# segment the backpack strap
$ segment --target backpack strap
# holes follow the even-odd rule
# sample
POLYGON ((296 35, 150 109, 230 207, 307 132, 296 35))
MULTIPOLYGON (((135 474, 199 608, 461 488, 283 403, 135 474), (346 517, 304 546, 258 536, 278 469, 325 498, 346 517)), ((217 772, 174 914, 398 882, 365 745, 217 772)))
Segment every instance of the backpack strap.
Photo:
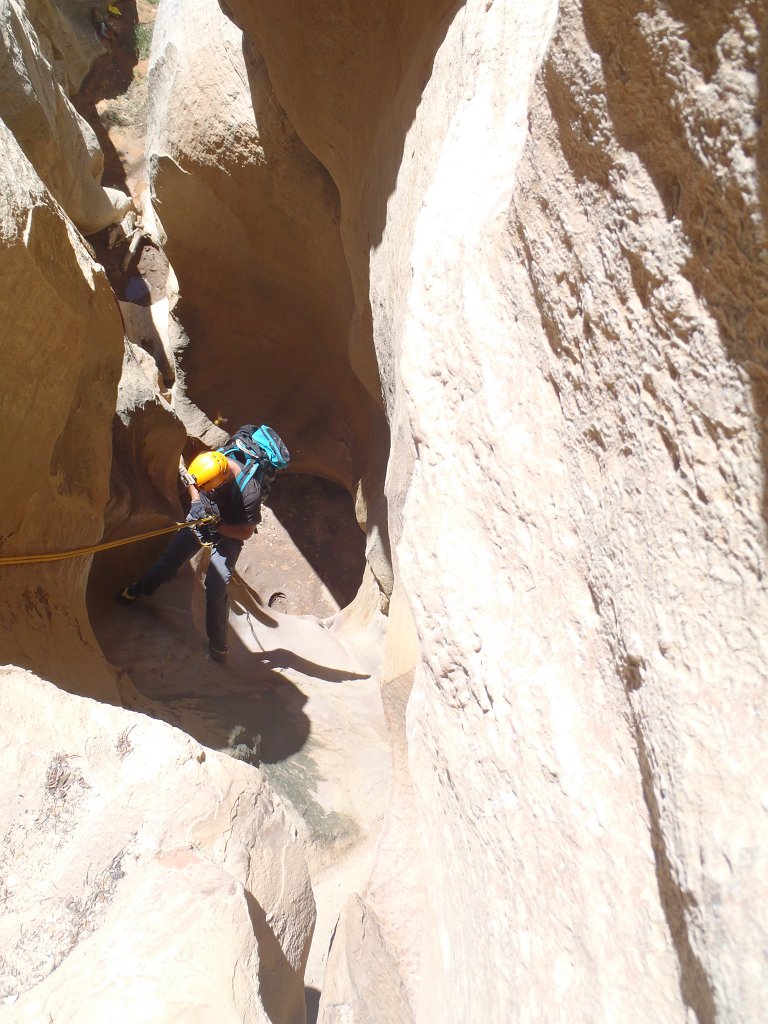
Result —
POLYGON ((246 465, 236 479, 237 484, 241 492, 244 492, 245 488, 260 468, 260 464, 258 460, 254 460, 250 466, 246 465))
POLYGON ((267 464, 266 455, 264 460, 260 459, 242 443, 239 439, 235 438, 235 444, 217 450, 227 457, 235 455, 245 456, 245 462, 240 473, 236 478, 236 482, 241 493, 244 493, 245 488, 259 470, 267 464))
POLYGON ((240 428, 219 451, 224 455, 243 462, 243 467, 236 479, 241 494, 256 475, 266 494, 277 470, 286 469, 290 463, 290 454, 277 433, 270 426, 262 425, 257 428, 251 423, 240 428))

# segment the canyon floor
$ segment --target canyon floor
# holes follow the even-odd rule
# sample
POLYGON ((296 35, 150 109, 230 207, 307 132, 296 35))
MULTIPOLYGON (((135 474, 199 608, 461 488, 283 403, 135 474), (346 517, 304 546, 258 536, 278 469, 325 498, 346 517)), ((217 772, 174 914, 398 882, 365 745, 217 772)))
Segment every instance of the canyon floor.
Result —
MULTIPOLYGON (((104 602, 94 616, 94 630, 109 661, 127 673, 154 713, 207 746, 262 766, 275 790, 287 798, 296 810, 296 827, 303 833, 318 915, 306 978, 309 1020, 316 1005, 332 930, 346 895, 363 887, 386 802, 389 753, 374 664, 364 651, 336 637, 328 621, 309 615, 285 615, 257 603, 248 584, 233 581, 230 624, 230 653, 224 666, 208 661, 205 652, 203 591, 190 567, 151 598, 129 608, 104 602)), ((245 571, 254 560, 254 551, 244 551, 245 571)), ((258 534, 249 545, 257 548, 258 534)))

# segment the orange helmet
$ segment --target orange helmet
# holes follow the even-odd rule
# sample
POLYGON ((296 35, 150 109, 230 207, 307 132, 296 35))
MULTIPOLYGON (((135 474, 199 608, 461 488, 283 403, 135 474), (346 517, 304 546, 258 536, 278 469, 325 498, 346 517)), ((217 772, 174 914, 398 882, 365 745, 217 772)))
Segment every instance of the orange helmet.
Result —
POLYGON ((189 473, 194 478, 196 485, 200 490, 209 491, 221 485, 227 478, 229 471, 227 459, 220 451, 206 451, 195 457, 189 467, 189 473))

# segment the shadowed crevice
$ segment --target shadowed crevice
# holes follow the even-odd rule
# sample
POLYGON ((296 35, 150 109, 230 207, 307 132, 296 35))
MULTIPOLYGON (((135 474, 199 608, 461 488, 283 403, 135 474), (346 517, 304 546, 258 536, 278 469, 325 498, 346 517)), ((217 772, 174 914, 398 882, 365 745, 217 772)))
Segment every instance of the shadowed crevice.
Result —
POLYGON ((294 546, 318 576, 341 609, 352 601, 357 591, 365 568, 365 535, 357 524, 353 500, 348 491, 339 485, 320 477, 303 474, 291 474, 280 478, 269 498, 269 507, 289 536, 294 546))
POLYGON ((296 987, 293 983, 296 972, 286 957, 282 947, 271 927, 264 910, 252 893, 244 890, 245 897, 259 952, 259 992, 266 1012, 271 1021, 298 1021, 301 1016, 300 1007, 287 1005, 287 999, 295 993, 296 987))
POLYGON ((698 1024, 717 1024, 717 1011, 713 988, 702 964, 692 947, 686 917, 698 907, 693 896, 682 888, 676 880, 664 839, 659 805, 653 783, 653 773, 642 729, 635 714, 631 711, 631 724, 635 740, 642 782, 643 797, 649 813, 651 844, 655 862, 657 883, 661 904, 678 959, 680 988, 683 1003, 695 1013, 698 1024))

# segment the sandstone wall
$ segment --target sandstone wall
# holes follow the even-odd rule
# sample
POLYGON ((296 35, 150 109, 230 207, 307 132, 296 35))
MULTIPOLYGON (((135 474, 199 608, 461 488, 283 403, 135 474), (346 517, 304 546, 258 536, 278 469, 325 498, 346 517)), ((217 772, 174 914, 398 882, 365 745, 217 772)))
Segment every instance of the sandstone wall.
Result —
MULTIPOLYGON (((392 591, 383 688, 393 740, 393 801, 369 888, 342 909, 320 1007, 320 1021, 734 1021, 760 1021, 765 1003, 766 755, 760 727, 765 714, 765 170, 763 6, 748 1, 519 0, 289 4, 277 20, 271 4, 229 0, 230 24, 212 2, 162 3, 152 63, 154 187, 180 289, 181 381, 210 418, 273 420, 295 452, 297 469, 324 472, 360 493, 380 585, 392 591), (385 479, 380 464, 380 399, 393 440, 385 479)), ((106 283, 42 177, 65 205, 35 99, 26 156, 4 124, 0 223, 4 367, 2 428, 9 459, 2 553, 73 547, 100 539, 123 331, 106 283)), ((117 690, 94 646, 83 603, 86 561, 1 570, 2 656, 71 688, 117 700, 117 690)), ((131 476, 139 462, 169 481, 180 427, 149 382, 124 382, 117 433, 122 449, 109 512, 116 522, 158 500, 131 476), (161 425, 161 449, 145 439, 161 425)), ((264 921, 235 885, 237 934, 249 939, 264 921)), ((27 35, 3 35, 7 53, 30 53, 23 9, 11 0, 3 10, 27 35)), ((222 899, 219 867, 173 861, 206 888, 222 899)), ((29 62, 50 94, 51 69, 35 50, 29 62)), ((25 122, 14 102, 3 106, 22 136, 25 122)), ((302 967, 302 937, 291 948, 293 975, 302 967)), ((294 976, 290 1012, 301 1018, 294 976)))
MULTIPOLYGON (((387 206, 405 151, 405 138, 430 75, 432 59, 454 12, 461 6, 456 0, 422 0, 417 5, 396 0, 373 3, 287 0, 278 19, 269 3, 229 0, 223 6, 255 41, 265 58, 275 93, 302 141, 327 170, 339 191, 341 233, 354 295, 354 310, 349 332, 349 356, 357 374, 378 401, 382 388, 391 388, 392 372, 380 372, 383 353, 374 354, 370 344, 372 318, 369 285, 369 252, 380 244, 387 219, 387 206)), ((373 310, 378 320, 387 316, 385 307, 373 310)))
MULTIPOLYGON (((415 643, 394 615, 388 641, 391 685, 402 691, 415 672, 407 719, 407 758, 415 813, 394 810, 365 906, 356 901, 344 913, 319 1017, 328 1021, 398 1019, 404 992, 415 1020, 757 1021, 766 995, 759 965, 765 938, 765 811, 758 786, 766 765, 760 735, 766 606, 764 588, 764 260, 759 5, 723 3, 468 3, 461 8, 301 4, 276 21, 266 4, 230 1, 233 16, 257 41, 282 109, 340 188, 341 230, 355 298, 352 346, 366 344, 365 302, 393 439, 386 491, 397 572, 415 625, 415 643), (402 893, 392 881, 414 838, 425 870, 407 881, 426 922, 421 939, 404 927, 402 893)), ((370 386, 359 352, 354 364, 370 386)))
POLYGON ((543 332, 543 365, 562 412, 562 439, 581 551, 580 573, 593 604, 606 660, 599 673, 627 700, 622 713, 636 749, 660 902, 674 944, 681 999, 698 1020, 759 1020, 765 995, 761 964, 767 924, 758 907, 766 895, 766 810, 759 780, 765 777, 766 755, 758 724, 765 710, 765 466, 766 359, 765 138, 760 119, 765 11, 746 3, 650 5, 584 3, 564 6, 531 113, 531 131, 511 213, 512 251, 526 269, 543 332))
MULTIPOLYGON (((78 227, 87 234, 120 221, 131 204, 129 197, 115 190, 103 188, 100 183, 104 160, 93 131, 74 109, 68 97, 79 85, 93 55, 92 40, 79 38, 63 14, 45 0, 4 0, 0 5, 0 114, 42 180, 78 227)), ((80 10, 80 33, 87 16, 80 10)))
POLYGON ((230 430, 253 420, 272 423, 290 446, 296 471, 323 473, 353 490, 367 465, 375 423, 380 434, 383 421, 350 368, 345 349, 352 302, 349 274, 339 238, 339 194, 325 167, 307 150, 275 96, 264 60, 213 0, 169 1, 159 9, 154 35, 150 79, 151 103, 149 149, 156 206, 167 240, 167 252, 178 281, 179 299, 174 316, 190 340, 178 353, 187 395, 213 419, 222 416, 230 430))
MULTIPOLYGON (((2 552, 4 556, 60 552, 100 541, 103 510, 107 501, 111 454, 111 426, 121 362, 122 324, 104 272, 91 259, 77 231, 42 183, 5 124, 0 123, 4 159, 0 163, 0 256, 3 375, 3 397, 0 427, 6 460, 2 522, 2 552)), ((0 593, 4 610, 0 622, 2 660, 28 667, 70 689, 116 699, 115 684, 93 640, 83 598, 91 559, 80 558, 40 565, 0 567, 0 593)))
MULTIPOLYGON (((28 565, 0 566, 0 662, 11 663, 0 671, 0 1015, 10 1022, 192 1019, 300 1023, 305 1020, 303 978, 314 921, 314 905, 302 851, 278 801, 256 769, 204 750, 166 725, 109 705, 136 699, 130 681, 107 664, 93 634, 85 602, 90 556, 28 565)), ((79 119, 60 96, 50 108, 52 78, 32 27, 14 4, 11 19, 0 23, 4 43, 13 27, 14 62, 2 63, 3 110, 38 164, 32 162, 4 120, 0 122, 0 297, 2 368, 0 426, 4 464, 0 557, 55 553, 99 543, 106 531, 127 533, 177 514, 173 500, 178 454, 187 435, 161 392, 153 359, 124 341, 119 307, 104 275, 57 195, 57 181, 82 181, 79 167, 69 165, 68 132, 80 133, 79 119), (37 130, 55 107, 50 139, 37 130), (19 73, 34 66, 37 78, 19 73)), ((92 613, 113 597, 95 587, 90 593, 92 613)))
POLYGON ((423 848, 430 851, 427 946, 416 1012, 422 1019, 501 1019, 512 1005, 515 1020, 757 1020, 765 992, 758 967, 764 942, 765 812, 759 791, 766 759, 758 725, 763 707, 765 602, 763 497, 764 319, 757 296, 764 292, 760 168, 756 163, 757 27, 747 6, 698 12, 697 6, 561 4, 552 42, 525 111, 520 97, 545 35, 533 11, 496 3, 490 11, 469 4, 435 63, 435 79, 473 72, 456 100, 434 100, 445 127, 438 160, 422 147, 431 178, 415 227, 411 261, 416 268, 401 335, 402 432, 418 449, 395 548, 414 610, 422 653, 409 710, 410 763, 416 782, 423 848), (497 64, 495 55, 508 47, 516 60, 497 64))

